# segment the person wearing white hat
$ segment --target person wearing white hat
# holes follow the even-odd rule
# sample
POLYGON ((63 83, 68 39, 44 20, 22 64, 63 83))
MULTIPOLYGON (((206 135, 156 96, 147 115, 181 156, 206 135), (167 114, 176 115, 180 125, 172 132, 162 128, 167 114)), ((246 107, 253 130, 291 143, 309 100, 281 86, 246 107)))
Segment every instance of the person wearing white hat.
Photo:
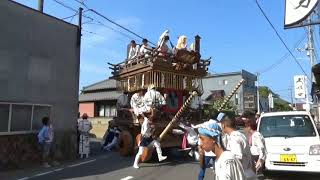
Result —
POLYGON ((165 30, 159 38, 157 50, 159 51, 159 56, 167 56, 167 55, 170 51, 170 50, 167 44, 169 41, 169 30, 166 30, 166 32, 165 30))

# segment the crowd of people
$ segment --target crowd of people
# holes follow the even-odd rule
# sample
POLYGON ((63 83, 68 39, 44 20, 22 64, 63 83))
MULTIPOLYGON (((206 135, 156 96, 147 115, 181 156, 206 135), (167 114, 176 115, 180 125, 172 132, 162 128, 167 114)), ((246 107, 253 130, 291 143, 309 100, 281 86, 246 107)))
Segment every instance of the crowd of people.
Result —
MULTIPOLYGON (((245 123, 244 133, 237 130, 235 120, 222 113, 220 113, 203 123, 195 125, 188 123, 180 122, 179 129, 173 129, 172 132, 183 134, 184 139, 182 148, 187 148, 187 143, 191 150, 189 155, 197 158, 200 162, 200 168, 198 176, 198 180, 204 180, 206 169, 213 168, 217 180, 227 179, 240 180, 250 180, 256 179, 256 175, 263 169, 266 156, 265 144, 263 136, 257 130, 257 121, 254 113, 244 113, 245 123)), ((141 128, 141 137, 138 143, 138 152, 135 157, 133 167, 137 169, 142 156, 146 148, 154 147, 158 155, 159 162, 164 160, 168 157, 162 155, 161 145, 154 133, 156 129, 155 124, 154 110, 160 110, 161 107, 166 104, 166 99, 161 93, 156 90, 154 85, 150 85, 146 93, 142 90, 135 93, 131 98, 130 103, 127 93, 122 94, 118 99, 117 106, 118 110, 131 107, 134 114, 143 121, 141 128)), ((52 142, 54 137, 52 126, 48 117, 42 119, 43 126, 38 135, 38 140, 41 147, 44 166, 49 168, 48 160, 52 142)), ((81 158, 88 158, 90 153, 90 146, 89 133, 92 128, 92 124, 88 119, 88 114, 84 114, 78 121, 79 143, 79 154, 81 158)), ((105 134, 102 149, 108 151, 116 150, 119 145, 121 131, 118 127, 111 124, 105 134)))
POLYGON ((208 121, 198 125, 192 125, 192 128, 197 129, 200 140, 198 141, 200 157, 200 171, 198 177, 199 180, 204 179, 205 169, 213 166, 215 170, 216 179, 250 180, 256 179, 256 175, 263 169, 266 156, 264 138, 257 130, 257 123, 255 117, 250 113, 245 116, 246 122, 244 132, 240 132, 236 128, 235 120, 227 116, 223 113, 221 113, 215 118, 213 118, 208 121))
POLYGON ((171 62, 169 57, 173 57, 174 54, 179 50, 195 51, 195 48, 193 42, 188 48, 187 40, 187 36, 183 35, 179 36, 176 46, 174 46, 170 40, 169 31, 170 30, 165 30, 161 35, 158 42, 156 47, 152 47, 149 45, 149 41, 147 39, 143 39, 141 45, 137 44, 138 43, 134 40, 131 41, 127 48, 127 58, 126 63, 128 64, 133 62, 138 59, 151 57, 151 56, 155 55, 159 57, 162 57, 164 61, 169 61, 173 64, 172 65, 177 67, 177 63, 173 62, 171 62))

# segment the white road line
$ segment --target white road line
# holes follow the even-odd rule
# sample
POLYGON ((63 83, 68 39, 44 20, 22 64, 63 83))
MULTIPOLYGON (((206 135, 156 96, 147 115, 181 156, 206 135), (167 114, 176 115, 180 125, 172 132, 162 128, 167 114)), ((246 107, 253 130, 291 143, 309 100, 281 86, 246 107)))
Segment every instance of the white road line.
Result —
POLYGON ((27 180, 31 178, 28 177, 23 177, 25 178, 16 179, 19 180, 27 180))
POLYGON ((55 171, 47 171, 49 172, 40 173, 33 176, 33 177, 37 177, 49 174, 53 173, 55 171))
POLYGON ((135 178, 131 176, 128 176, 119 180, 129 180, 135 178))
POLYGON ((79 163, 77 164, 66 166, 70 168, 72 167, 76 167, 79 166, 90 163, 96 161, 96 159, 95 159, 88 161, 79 163))
POLYGON ((61 169, 55 169, 54 172, 62 171, 64 168, 59 168, 61 169))

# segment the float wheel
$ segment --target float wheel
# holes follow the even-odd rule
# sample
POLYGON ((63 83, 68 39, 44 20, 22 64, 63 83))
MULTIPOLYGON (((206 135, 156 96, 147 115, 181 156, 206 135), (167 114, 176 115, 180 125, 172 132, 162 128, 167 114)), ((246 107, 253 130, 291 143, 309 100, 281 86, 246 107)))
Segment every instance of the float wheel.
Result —
POLYGON ((120 137, 120 142, 119 147, 120 145, 119 152, 122 157, 123 156, 128 156, 132 154, 134 147, 134 146, 133 138, 130 132, 125 130, 121 132, 120 137))

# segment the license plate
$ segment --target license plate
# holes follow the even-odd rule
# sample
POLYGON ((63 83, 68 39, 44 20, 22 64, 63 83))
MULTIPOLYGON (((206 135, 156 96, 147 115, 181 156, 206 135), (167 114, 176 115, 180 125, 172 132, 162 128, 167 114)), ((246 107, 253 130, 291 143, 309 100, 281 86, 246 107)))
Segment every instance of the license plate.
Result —
POLYGON ((297 158, 295 154, 281 154, 280 157, 280 162, 293 163, 297 162, 297 158))

